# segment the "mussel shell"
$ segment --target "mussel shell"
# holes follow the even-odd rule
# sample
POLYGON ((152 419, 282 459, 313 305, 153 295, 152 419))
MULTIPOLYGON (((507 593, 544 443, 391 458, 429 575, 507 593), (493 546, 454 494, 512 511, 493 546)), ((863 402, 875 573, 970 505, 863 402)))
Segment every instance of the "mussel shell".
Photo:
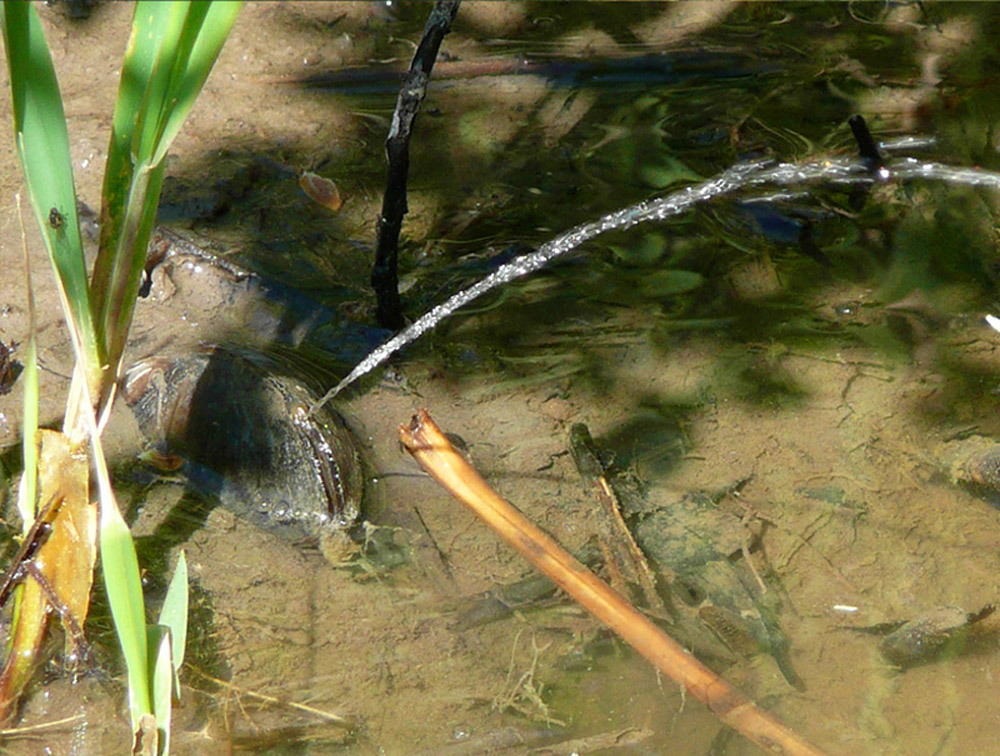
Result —
POLYGON ((217 346, 176 358, 153 357, 134 364, 126 373, 122 392, 145 437, 159 449, 185 458, 184 471, 199 492, 216 496, 223 506, 269 530, 293 539, 323 536, 324 532, 352 524, 360 514, 364 476, 359 444, 339 413, 324 408, 310 415, 315 396, 299 380, 274 372, 268 361, 217 346))

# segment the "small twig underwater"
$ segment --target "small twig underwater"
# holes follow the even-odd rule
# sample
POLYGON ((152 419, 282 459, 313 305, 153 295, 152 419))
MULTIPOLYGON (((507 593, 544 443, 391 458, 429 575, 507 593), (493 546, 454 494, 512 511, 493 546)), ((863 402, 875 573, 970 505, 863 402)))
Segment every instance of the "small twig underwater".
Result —
POLYGON ((425 410, 421 410, 410 423, 399 427, 400 439, 407 450, 432 477, 492 528, 508 544, 663 672, 711 709, 722 721, 771 753, 792 756, 823 756, 823 752, 754 704, 725 681, 702 664, 536 526, 509 503, 497 495, 453 447, 425 410))
POLYGON ((860 115, 855 115, 850 118, 848 122, 859 148, 859 153, 862 159, 868 161, 870 172, 874 174, 884 165, 885 160, 867 126, 865 119, 860 115))
POLYGON ((48 721, 33 725, 22 726, 11 728, 0 729, 0 737, 7 738, 26 738, 32 736, 36 733, 76 724, 85 718, 83 714, 78 714, 56 720, 48 721))
POLYGON ((350 730, 358 727, 359 722, 350 717, 341 715, 302 703, 283 699, 236 685, 230 681, 223 680, 210 675, 194 666, 189 666, 188 669, 207 681, 229 690, 237 696, 244 696, 270 705, 287 707, 315 717, 337 727, 350 730))
POLYGON ((26 575, 26 567, 33 559, 51 532, 51 522, 63 500, 59 498, 47 503, 38 514, 25 535, 18 550, 0 581, 0 608, 4 607, 8 600, 13 589, 26 575))
POLYGON ((409 165, 409 144, 411 132, 443 38, 448 34, 461 0, 437 0, 428 18, 422 38, 400 90, 386 143, 388 164, 386 185, 381 212, 377 222, 377 236, 375 260, 371 281, 377 300, 376 316, 380 326, 397 331, 405 325, 398 289, 398 244, 403 218, 407 212, 407 185, 409 165))
MULTIPOLYGON (((867 164, 869 175, 879 178, 888 178, 885 166, 885 159, 878 147, 863 117, 859 114, 850 118, 848 122, 859 149, 859 154, 863 161, 867 164)), ((848 203, 853 212, 860 212, 867 200, 871 190, 871 184, 858 184, 852 188, 848 203)))
POLYGON ((25 534, 18 550, 0 581, 0 610, 7 604, 15 587, 21 582, 29 578, 37 583, 49 607, 59 614, 66 632, 74 647, 74 653, 78 659, 90 658, 90 649, 80 623, 72 611, 60 597, 57 590, 42 572, 36 558, 52 531, 52 525, 65 499, 60 496, 52 499, 44 505, 25 534))

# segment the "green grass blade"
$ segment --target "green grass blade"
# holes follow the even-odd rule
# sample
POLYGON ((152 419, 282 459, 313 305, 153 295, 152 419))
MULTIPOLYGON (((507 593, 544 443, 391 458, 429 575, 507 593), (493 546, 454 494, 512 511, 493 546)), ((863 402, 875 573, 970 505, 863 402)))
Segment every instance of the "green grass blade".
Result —
POLYGON ((159 748, 159 756, 168 756, 170 749, 170 727, 172 707, 172 697, 171 692, 174 679, 174 670, 172 662, 172 642, 170 629, 161 625, 149 625, 147 630, 149 658, 153 661, 153 666, 149 671, 152 687, 153 707, 158 732, 159 748))
POLYGON ((181 551, 159 615, 158 624, 169 628, 171 636, 174 689, 179 699, 180 689, 178 675, 184 659, 186 644, 188 612, 188 574, 185 553, 181 551))
POLYGON ((22 447, 23 459, 23 487, 18 498, 18 507, 22 522, 23 532, 27 532, 33 522, 37 507, 38 491, 38 462, 39 458, 38 435, 39 395, 36 332, 36 315, 31 276, 30 264, 21 210, 20 194, 17 199, 18 220, 22 231, 22 235, 25 281, 27 286, 27 300, 29 319, 29 335, 25 353, 22 379, 23 393, 22 447))
POLYGON ((110 366, 109 376, 113 382, 124 347, 131 322, 146 257, 146 251, 155 221, 157 206, 163 179, 165 163, 154 168, 144 167, 134 173, 129 170, 124 189, 107 190, 108 179, 106 174, 105 205, 108 197, 120 192, 125 201, 124 205, 108 214, 102 209, 101 244, 91 284, 99 334, 110 366))
POLYGON ((113 621, 126 663, 129 693, 129 703, 133 732, 138 731, 143 715, 154 713, 152 707, 144 600, 137 556, 130 532, 121 514, 112 488, 91 402, 83 402, 84 417, 91 434, 91 445, 100 505, 100 519, 99 536, 102 572, 113 621))
POLYGON ((38 492, 38 406, 39 402, 37 352, 34 330, 32 329, 25 352, 22 380, 24 394, 23 399, 22 446, 23 458, 23 489, 18 498, 18 508, 22 519, 23 531, 27 532, 34 520, 37 508, 38 492))
POLYGON ((146 629, 142 591, 137 558, 129 530, 121 516, 113 496, 109 502, 101 495, 100 551, 103 576, 113 619, 127 668, 130 711, 134 729, 144 713, 152 712, 149 687, 146 629))
POLYGON ((105 177, 101 243, 92 283, 99 330, 110 363, 117 366, 130 324, 144 260, 146 243, 152 230, 162 177, 163 159, 199 93, 217 57, 239 10, 239 2, 147 2, 137 2, 132 32, 122 74, 105 177))
POLYGON ((127 272, 131 261, 124 263, 116 255, 116 243, 120 238, 126 207, 133 185, 134 163, 132 153, 132 137, 141 126, 137 122, 146 116, 142 107, 155 61, 155 54, 160 39, 170 28, 170 14, 175 12, 173 3, 161 3, 145 9, 141 17, 137 6, 120 79, 102 191, 102 199, 100 252, 96 261, 92 284, 95 310, 102 341, 106 343, 109 298, 108 289, 127 272))
POLYGON ((210 4, 195 3, 190 11, 177 48, 183 53, 179 56, 178 65, 170 81, 169 97, 172 104, 169 110, 165 110, 160 135, 152 160, 156 164, 162 160, 190 112, 219 54, 243 3, 221 0, 210 4))
POLYGON ((98 335, 115 373, 130 324, 158 201, 163 169, 152 173, 148 161, 136 154, 135 143, 137 136, 147 130, 146 124, 155 120, 155 114, 150 113, 149 92, 159 87, 154 77, 158 56, 166 37, 177 35, 187 2, 137 3, 134 12, 132 29, 122 69, 102 190, 101 237, 91 285, 98 335))
POLYGON ((100 368, 100 358, 89 303, 86 269, 78 223, 68 135, 62 103, 53 65, 39 20, 32 4, 7 0, 2 5, 2 27, 12 94, 13 116, 17 148, 26 178, 31 203, 59 282, 60 293, 70 312, 82 342, 81 346, 89 361, 88 371, 95 376, 100 368))
MULTIPOLYGON (((133 144, 133 161, 147 161, 154 165, 161 161, 201 88, 200 81, 191 93, 184 91, 184 80, 192 50, 202 30, 211 5, 203 2, 178 2, 173 4, 176 11, 171 17, 171 27, 168 33, 162 36, 141 110, 146 115, 141 129, 137 129, 133 144), (170 136, 166 136, 167 126, 175 122, 176 127, 170 136)), ((214 56, 203 73, 206 78, 214 60, 214 56)), ((227 27, 221 37, 219 49, 229 31, 227 27)), ((141 0, 138 14, 145 3, 141 0)))

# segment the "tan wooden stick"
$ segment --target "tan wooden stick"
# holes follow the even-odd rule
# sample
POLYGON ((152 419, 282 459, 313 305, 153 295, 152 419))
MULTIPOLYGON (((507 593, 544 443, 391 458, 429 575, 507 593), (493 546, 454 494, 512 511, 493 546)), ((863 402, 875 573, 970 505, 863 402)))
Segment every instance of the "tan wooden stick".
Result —
POLYGON ((495 493, 478 474, 455 450, 425 410, 420 410, 407 425, 401 425, 399 431, 402 443, 429 474, 491 527, 511 546, 664 673, 709 707, 722 721, 771 753, 789 756, 825 756, 824 752, 809 743, 775 718, 759 709, 748 699, 701 663, 526 518, 514 507, 495 493))

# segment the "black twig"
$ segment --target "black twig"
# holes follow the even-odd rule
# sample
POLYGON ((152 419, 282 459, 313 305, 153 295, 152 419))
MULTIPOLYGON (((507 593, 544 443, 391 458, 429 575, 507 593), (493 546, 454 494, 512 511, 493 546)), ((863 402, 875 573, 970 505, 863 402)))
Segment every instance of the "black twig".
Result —
MULTIPOLYGON (((848 121, 857 144, 861 158, 866 163, 869 174, 876 178, 884 167, 885 160, 879 149, 863 117, 859 114, 851 117, 848 121)), ((850 209, 854 212, 859 212, 863 209, 871 190, 871 184, 855 184, 852 188, 848 200, 850 209)))
POLYGON ((32 524, 25 535, 18 550, 0 581, 0 610, 5 606, 15 585, 24 579, 26 573, 25 565, 33 559, 51 532, 51 522, 64 500, 60 497, 48 502, 36 516, 32 524))
POLYGON ((52 523, 64 501, 62 496, 49 501, 35 517, 10 565, 0 580, 0 610, 5 606, 17 584, 30 577, 37 583, 49 606, 60 615, 65 629, 72 642, 77 659, 82 660, 90 658, 90 650, 79 622, 37 566, 34 560, 51 533, 52 523))
POLYGON ((874 173, 884 165, 884 159, 862 115, 855 115, 850 118, 848 122, 859 148, 859 154, 868 164, 869 172, 874 173))
POLYGON ((60 615, 64 629, 71 641, 76 659, 82 663, 92 659, 90 647, 86 640, 82 627, 70 609, 61 599, 55 589, 33 560, 23 564, 24 578, 30 577, 37 583, 49 606, 60 615))
POLYGON ((424 33, 401 87, 386 143, 388 165, 386 186, 381 213, 378 219, 375 260, 371 281, 377 300, 376 316, 380 326, 396 330, 405 326, 398 288, 398 244, 403 218, 408 210, 406 197, 409 162, 409 143, 411 131, 442 41, 449 31, 460 4, 460 0, 437 0, 426 22, 424 33))

